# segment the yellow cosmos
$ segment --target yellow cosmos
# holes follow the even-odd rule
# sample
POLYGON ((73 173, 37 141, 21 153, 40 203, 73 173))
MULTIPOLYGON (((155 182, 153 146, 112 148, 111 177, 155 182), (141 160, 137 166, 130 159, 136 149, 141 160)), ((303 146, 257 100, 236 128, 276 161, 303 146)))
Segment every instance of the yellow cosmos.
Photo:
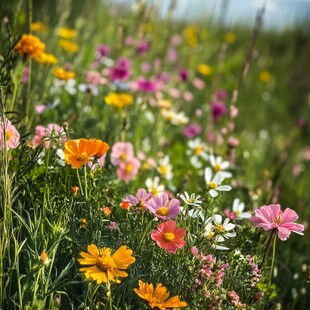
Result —
POLYGON ((45 24, 41 22, 35 22, 31 23, 30 27, 32 31, 36 32, 40 32, 44 33, 48 32, 49 28, 48 25, 45 24))
POLYGON ((225 37, 225 41, 230 44, 234 43, 236 39, 236 37, 234 33, 230 32, 226 33, 225 37))
POLYGON ((207 76, 211 74, 212 70, 211 67, 206 64, 199 64, 197 68, 198 72, 203 75, 207 76))
POLYGON ((68 52, 72 53, 76 53, 79 49, 79 45, 73 42, 66 40, 62 40, 64 39, 60 40, 59 39, 58 45, 63 49, 68 52))
POLYGON ((71 29, 66 27, 60 27, 58 30, 58 34, 61 38, 66 39, 71 39, 76 37, 77 35, 77 31, 75 29, 71 29))
POLYGON ((24 34, 14 47, 15 50, 22 56, 26 54, 32 57, 37 57, 44 52, 46 47, 45 45, 38 37, 31 35, 24 34))
POLYGON ((43 64, 50 65, 57 64, 58 60, 53 54, 43 53, 39 55, 35 57, 34 57, 36 61, 43 64))
POLYGON ((127 277, 129 275, 125 271, 136 259, 132 255, 133 251, 126 246, 121 246, 113 255, 111 248, 105 248, 98 249, 96 245, 92 244, 87 247, 87 252, 80 252, 81 258, 77 261, 82 265, 87 265, 87 267, 80 268, 79 271, 84 273, 86 278, 97 282, 97 284, 106 283, 110 281, 113 281, 120 284, 119 278, 127 277))
POLYGON ((268 82, 270 81, 272 77, 270 73, 267 71, 262 71, 260 74, 260 80, 263 82, 268 82))
POLYGON ((66 80, 73 79, 75 77, 75 73, 74 72, 68 71, 61 67, 58 67, 54 69, 53 73, 58 79, 62 80, 66 80))
POLYGON ((144 283, 140 279, 138 283, 140 289, 134 288, 134 292, 140 297, 148 302, 151 309, 158 309, 163 310, 173 308, 180 308, 188 306, 185 301, 181 301, 178 295, 169 298, 170 293, 168 292, 166 287, 162 285, 162 283, 157 284, 154 292, 153 284, 144 283))
POLYGON ((131 95, 124 93, 117 93, 111 92, 106 96, 104 98, 106 104, 114 106, 120 109, 123 109, 124 107, 133 103, 133 98, 131 95))

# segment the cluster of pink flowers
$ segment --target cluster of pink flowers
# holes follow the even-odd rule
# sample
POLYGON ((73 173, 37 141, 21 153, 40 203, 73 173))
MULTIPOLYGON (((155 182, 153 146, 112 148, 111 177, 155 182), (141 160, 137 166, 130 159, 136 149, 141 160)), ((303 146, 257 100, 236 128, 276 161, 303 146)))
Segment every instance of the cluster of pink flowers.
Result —
POLYGON ((16 128, 12 125, 11 121, 5 118, 2 120, 0 120, 0 149, 3 149, 5 146, 7 150, 11 149, 15 149, 19 144, 20 140, 20 135, 16 128))
POLYGON ((247 255, 246 258, 252 270, 252 276, 250 285, 251 287, 255 287, 261 276, 261 274, 258 266, 255 262, 255 257, 253 257, 249 255, 247 255))
POLYGON ((134 157, 134 152, 133 145, 128 142, 117 142, 112 146, 111 157, 111 163, 115 166, 117 166, 117 170, 116 172, 118 178, 123 180, 127 183, 134 177, 136 176, 139 170, 141 164, 139 160, 134 157))
POLYGON ((220 261, 216 262, 216 258, 210 254, 206 256, 202 253, 198 254, 198 250, 195 246, 191 251, 194 256, 199 260, 197 277, 194 282, 192 286, 191 290, 195 291, 199 287, 203 286, 207 280, 210 285, 213 284, 217 289, 222 285, 225 274, 225 269, 229 267, 229 264, 220 261))
POLYGON ((240 302, 240 298, 238 294, 233 290, 231 292, 230 290, 227 294, 229 298, 231 303, 235 308, 240 309, 244 309, 246 308, 246 304, 244 304, 240 302))
POLYGON ((67 136, 65 131, 64 130, 60 125, 51 123, 51 124, 46 125, 48 126, 46 127, 40 125, 36 126, 35 131, 35 135, 32 141, 33 146, 36 147, 41 146, 42 144, 45 149, 49 149, 54 142, 56 147, 60 146, 64 144, 67 140, 67 136))

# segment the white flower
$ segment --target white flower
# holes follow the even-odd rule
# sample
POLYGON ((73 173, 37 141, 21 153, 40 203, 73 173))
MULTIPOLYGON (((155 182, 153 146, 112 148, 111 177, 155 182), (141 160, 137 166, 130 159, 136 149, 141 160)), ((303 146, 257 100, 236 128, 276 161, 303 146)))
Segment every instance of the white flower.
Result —
POLYGON ((155 196, 162 193, 165 189, 164 185, 160 184, 160 179, 157 175, 154 179, 149 178, 148 177, 146 181, 146 185, 148 189, 148 191, 149 191, 153 193, 153 196, 155 196))
POLYGON ((224 174, 221 172, 217 172, 212 179, 212 172, 211 168, 207 167, 205 170, 205 180, 208 187, 209 193, 212 198, 214 198, 218 196, 218 191, 229 191, 231 190, 231 186, 227 185, 221 185, 221 184, 225 178, 225 174, 224 174))
POLYGON ((64 167, 65 165, 64 153, 62 149, 57 149, 56 153, 59 158, 58 157, 57 161, 59 165, 64 167))
POLYGON ((202 219, 202 221, 203 223, 205 219, 203 211, 202 212, 201 208, 194 209, 188 210, 186 208, 182 207, 180 207, 180 213, 181 213, 186 216, 188 216, 192 218, 198 218, 198 217, 202 219))
POLYGON ((189 195, 185 190, 184 194, 180 194, 179 197, 188 205, 196 206, 199 207, 202 202, 200 199, 201 196, 199 195, 195 196, 197 195, 194 193, 192 193, 189 197, 189 195))
POLYGON ((187 124, 189 120, 187 116, 183 113, 185 112, 179 112, 179 113, 172 110, 161 109, 161 115, 162 115, 164 119, 168 120, 171 124, 176 125, 182 125, 187 124))
POLYGON ((71 95, 77 94, 75 93, 77 92, 75 87, 76 85, 76 81, 74 79, 70 79, 66 81, 65 88, 67 92, 71 95))
POLYGON ((157 170, 160 174, 168 180, 171 180, 173 176, 172 169, 172 165, 170 164, 170 160, 168 155, 165 156, 165 157, 159 160, 157 170))
POLYGON ((189 149, 186 152, 186 154, 190 156, 190 161, 193 166, 198 169, 202 167, 202 163, 198 160, 201 159, 208 160, 209 157, 207 151, 208 153, 208 148, 206 144, 203 142, 202 142, 200 138, 197 138, 193 140, 189 140, 187 144, 189 149))
POLYGON ((88 84, 86 84, 82 83, 78 85, 79 92, 80 91, 84 93, 89 93, 94 96, 97 96, 99 93, 98 87, 95 85, 90 83, 88 84))
POLYGON ((231 223, 229 223, 229 218, 225 218, 224 222, 222 224, 222 216, 220 215, 213 215, 212 220, 214 224, 215 228, 215 229, 222 237, 226 238, 226 239, 235 237, 236 235, 236 233, 234 232, 230 232, 235 228, 235 224, 231 223))
POLYGON ((244 202, 241 202, 239 198, 235 198, 233 202, 233 212, 236 216, 236 219, 242 219, 251 217, 251 213, 249 212, 243 212, 245 207, 245 206, 244 202))
POLYGON ((232 176, 231 172, 223 171, 229 168, 230 164, 228 161, 224 161, 222 157, 220 156, 215 156, 211 154, 209 158, 210 163, 213 168, 215 172, 217 172, 221 171, 225 176, 225 178, 231 178, 232 176))

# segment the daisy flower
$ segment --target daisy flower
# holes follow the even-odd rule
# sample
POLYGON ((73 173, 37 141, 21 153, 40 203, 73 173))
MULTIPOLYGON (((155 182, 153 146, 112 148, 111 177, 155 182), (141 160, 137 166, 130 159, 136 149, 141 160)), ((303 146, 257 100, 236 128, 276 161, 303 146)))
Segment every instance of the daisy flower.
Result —
POLYGON ((200 200, 201 196, 199 195, 195 196, 197 195, 194 193, 192 193, 189 197, 189 195, 186 191, 178 196, 188 205, 196 206, 199 207, 201 205, 202 201, 200 200))
POLYGON ((140 297, 149 303, 150 309, 160 309, 162 310, 180 308, 188 306, 185 301, 181 301, 178 295, 169 298, 171 292, 168 292, 166 287, 162 285, 162 283, 157 284, 155 290, 154 289, 153 284, 144 283, 140 279, 138 283, 140 289, 134 288, 134 292, 140 297))
POLYGON ((168 220, 177 216, 180 212, 179 200, 175 199, 171 199, 171 201, 169 201, 169 196, 165 193, 160 194, 162 195, 153 196, 153 198, 147 201, 146 204, 147 208, 158 218, 164 220, 168 220))
POLYGON ((177 228, 176 226, 176 222, 172 220, 157 225, 157 230, 153 230, 151 234, 151 238, 155 241, 160 248, 168 249, 166 250, 171 253, 175 253, 178 248, 180 249, 184 247, 186 243, 182 238, 186 236, 186 231, 182 228, 177 228))
POLYGON ((290 235, 292 231, 298 234, 303 235, 304 225, 295 223, 298 218, 297 214, 293 209, 287 208, 282 212, 280 204, 272 204, 270 205, 265 205, 261 207, 257 210, 255 210, 255 216, 250 217, 250 221, 257 227, 261 227, 265 230, 278 230, 278 237, 284 242, 290 235))
POLYGON ((213 199, 219 195, 218 191, 229 191, 231 190, 231 186, 227 185, 221 185, 221 184, 225 178, 225 175, 221 172, 217 172, 212 179, 212 172, 211 168, 207 167, 205 170, 205 180, 208 187, 208 192, 213 199))
POLYGON ((120 282, 119 278, 123 277, 127 277, 129 275, 125 271, 136 259, 132 255, 133 251, 126 246, 121 246, 113 255, 111 248, 105 248, 98 249, 96 245, 92 244, 87 246, 87 252, 80 252, 80 256, 83 257, 78 259, 78 262, 82 265, 87 267, 80 268, 79 271, 84 273, 86 278, 97 282, 97 284, 106 283, 112 281, 119 283, 120 282))
POLYGON ((190 162, 194 167, 198 169, 202 167, 202 164, 199 159, 208 160, 209 156, 208 155, 208 149, 207 145, 203 142, 202 142, 200 138, 196 138, 196 139, 188 141, 187 145, 189 149, 186 152, 187 155, 190 156, 190 162))
POLYGON ((242 219, 251 217, 251 213, 249 212, 243 212, 245 207, 245 206, 244 202, 241 202, 239 198, 235 198, 233 202, 233 208, 232 213, 229 209, 225 209, 224 213, 229 219, 233 220, 238 219, 242 219))
POLYGON ((214 156, 212 153, 209 157, 209 159, 210 163, 213 168, 215 172, 217 172, 221 171, 225 176, 225 178, 231 178, 232 176, 232 174, 230 172, 224 171, 230 167, 230 163, 228 161, 224 161, 222 157, 220 156, 214 156))
POLYGON ((160 159, 158 163, 157 171, 165 178, 168 180, 171 180, 173 176, 172 170, 172 166, 170 163, 170 159, 168 155, 164 156, 166 157, 160 159))
POLYGON ((152 179, 153 178, 147 178, 145 183, 148 189, 148 191, 152 192, 153 196, 155 196, 164 192, 165 188, 163 184, 160 184, 160 179, 157 175, 156 177, 152 179))

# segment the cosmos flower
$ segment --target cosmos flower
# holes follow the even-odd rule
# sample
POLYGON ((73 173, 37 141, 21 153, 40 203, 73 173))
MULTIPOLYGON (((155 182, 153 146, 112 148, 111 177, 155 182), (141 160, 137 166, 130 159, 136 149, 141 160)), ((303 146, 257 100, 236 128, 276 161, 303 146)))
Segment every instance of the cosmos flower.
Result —
POLYGON ((97 284, 106 283, 112 281, 118 283, 120 282, 119 278, 125 277, 129 276, 127 272, 125 272, 131 264, 135 262, 136 258, 132 256, 133 251, 126 246, 122 246, 112 255, 112 249, 104 247, 105 248, 98 249, 96 245, 92 244, 87 246, 87 252, 80 252, 80 256, 83 257, 78 259, 78 262, 82 265, 87 267, 80 268, 79 271, 84 273, 86 278, 97 282, 97 284))
POLYGON ((111 163, 116 166, 120 164, 123 161, 125 161, 130 158, 134 157, 134 153, 133 146, 130 142, 117 142, 113 145, 111 153, 111 163))
POLYGON ((225 176, 223 173, 219 172, 216 173, 212 179, 212 173, 211 168, 207 167, 205 170, 205 180, 208 187, 208 191, 211 197, 214 198, 218 196, 219 195, 218 191, 229 191, 231 190, 231 186, 227 185, 221 185, 225 178, 225 176))
POLYGON ((265 205, 256 210, 255 211, 255 215, 250 218, 250 220, 256 227, 260 227, 266 230, 278 230, 278 237, 284 242, 290 235, 292 231, 298 234, 303 235, 304 225, 295 223, 298 218, 297 214, 293 209, 287 208, 282 212, 280 204, 272 204, 270 205, 265 205))
POLYGON ((160 248, 165 248, 168 252, 172 253, 176 253, 176 250, 184 247, 186 243, 183 239, 186 235, 186 231, 182 228, 177 228, 175 220, 171 220, 157 225, 157 230, 153 230, 151 234, 151 238, 155 241, 160 248))
POLYGON ((4 145, 5 145, 7 149, 14 149, 19 145, 20 139, 20 135, 18 131, 17 130, 8 119, 4 118, 4 121, 0 120, 0 150, 2 149, 4 145))
POLYGON ((148 302, 151 309, 160 309, 162 310, 180 308, 188 306, 185 301, 181 301, 178 295, 169 298, 170 294, 165 286, 162 285, 162 283, 157 284, 155 290, 154 289, 153 284, 144 283, 140 279, 138 283, 140 289, 134 288, 134 292, 140 297, 148 302))
POLYGON ((197 195, 194 193, 192 193, 189 197, 189 195, 186 191, 178 196, 188 205, 196 206, 199 207, 201 205, 202 201, 200 200, 201 196, 199 195, 195 196, 197 195))
POLYGON ((163 220, 167 220, 176 217, 180 212, 180 204, 179 200, 175 199, 171 199, 169 202, 169 198, 166 193, 163 193, 159 196, 153 196, 153 198, 147 201, 146 204, 147 208, 158 218, 163 220))
POLYGON ((134 207, 146 208, 146 202, 151 199, 152 195, 152 192, 147 192, 145 189, 141 188, 139 189, 138 190, 136 196, 132 195, 128 195, 126 198, 130 203, 131 207, 136 206, 134 207))

